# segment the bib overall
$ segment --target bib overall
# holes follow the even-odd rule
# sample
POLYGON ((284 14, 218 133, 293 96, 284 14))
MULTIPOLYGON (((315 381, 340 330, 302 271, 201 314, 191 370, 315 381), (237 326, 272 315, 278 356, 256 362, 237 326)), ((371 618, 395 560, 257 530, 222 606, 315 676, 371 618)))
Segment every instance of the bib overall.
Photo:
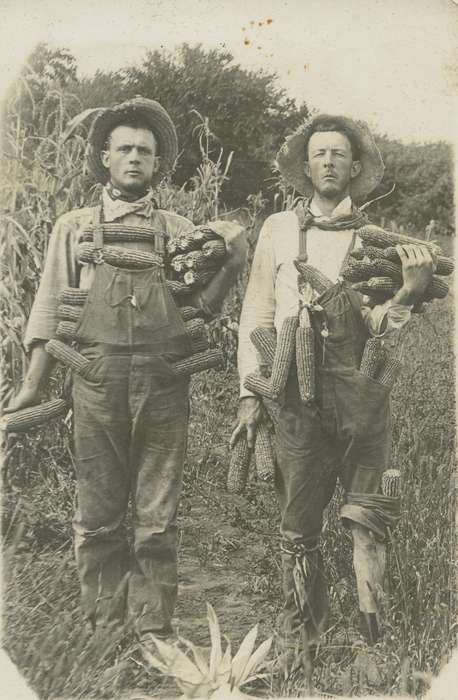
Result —
POLYGON ((75 460, 77 483, 77 507, 74 522, 76 561, 81 584, 83 608, 88 619, 97 624, 124 619, 127 592, 128 613, 136 618, 138 632, 166 632, 169 628, 177 594, 176 517, 181 488, 188 428, 188 379, 175 377, 169 362, 192 352, 191 347, 181 315, 166 285, 162 261, 165 241, 163 235, 151 232, 151 249, 158 254, 158 262, 148 269, 126 270, 107 264, 103 259, 103 225, 96 209, 94 243, 98 253, 94 279, 77 328, 78 350, 91 361, 82 375, 75 374, 73 382, 75 460), (132 554, 128 546, 124 524, 130 497, 133 532, 132 554))
MULTIPOLYGON (((334 492, 338 476, 345 492, 345 503, 341 511, 343 521, 361 524, 365 532, 372 531, 377 539, 383 540, 390 520, 391 502, 381 494, 381 475, 388 465, 391 446, 389 388, 360 373, 359 368, 368 334, 361 312, 362 297, 345 282, 339 281, 312 303, 311 319, 315 334, 316 384, 315 400, 310 404, 301 403, 295 366, 290 374, 276 432, 276 445, 279 468, 277 491, 282 515, 281 524, 284 595, 286 600, 284 615, 291 618, 288 624, 293 627, 304 620, 309 640, 316 641, 325 628, 327 609, 326 584, 318 542, 323 522, 323 513, 334 492), (294 569, 299 557, 306 571, 307 586, 305 618, 301 620, 295 603, 294 569)), ((306 255, 306 230, 300 229, 300 256, 306 255)))

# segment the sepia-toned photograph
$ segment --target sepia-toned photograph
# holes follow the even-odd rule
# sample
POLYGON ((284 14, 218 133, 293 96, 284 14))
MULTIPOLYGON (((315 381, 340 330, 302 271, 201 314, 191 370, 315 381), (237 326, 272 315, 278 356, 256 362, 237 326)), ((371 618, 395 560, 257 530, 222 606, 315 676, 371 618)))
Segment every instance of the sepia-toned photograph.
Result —
POLYGON ((0 695, 11 700, 103 700, 400 697, 449 699, 456 693, 458 619, 455 316, 454 274, 458 143, 458 0, 288 0, 284 1, 134 0, 124 5, 109 0, 3 0, 0 182, 1 340, 0 408, 2 535, 1 588, 2 647, 0 695))

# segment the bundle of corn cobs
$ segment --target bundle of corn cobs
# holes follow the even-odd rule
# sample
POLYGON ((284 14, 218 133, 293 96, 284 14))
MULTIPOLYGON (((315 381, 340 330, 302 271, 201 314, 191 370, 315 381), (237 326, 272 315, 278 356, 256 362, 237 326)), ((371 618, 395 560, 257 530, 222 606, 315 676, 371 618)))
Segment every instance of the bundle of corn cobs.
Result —
MULTIPOLYGON (((226 254, 225 241, 208 227, 198 227, 189 233, 167 242, 166 270, 167 284, 179 307, 191 340, 192 354, 171 364, 171 368, 176 376, 190 375, 211 368, 221 366, 223 359, 222 350, 209 348, 208 335, 202 311, 189 305, 182 306, 183 301, 197 289, 206 285, 221 266, 226 254)), ((61 294, 58 312, 59 322, 56 331, 56 337, 47 343, 46 349, 52 356, 77 373, 83 373, 90 362, 74 347, 79 319, 88 294, 87 290, 66 287, 61 294)), ((137 227, 111 223, 100 225, 103 229, 103 260, 112 265, 125 268, 144 269, 163 261, 160 253, 117 247, 116 242, 137 241, 148 241, 158 247, 159 240, 153 240, 156 234, 146 227, 137 227)), ((63 414, 69 408, 65 400, 59 399, 45 402, 36 406, 5 415, 1 425, 2 429, 12 432, 26 431, 63 414)), ((83 235, 76 254, 80 263, 97 263, 100 253, 94 243, 95 226, 88 226, 83 235)))
POLYGON ((414 307, 414 311, 421 312, 425 310, 425 304, 435 298, 442 299, 448 294, 449 286, 443 277, 452 274, 454 267, 453 261, 448 257, 444 256, 439 246, 435 243, 392 232, 388 232, 374 225, 367 225, 358 230, 358 235, 362 242, 362 247, 353 251, 342 273, 343 278, 351 282, 354 289, 369 297, 370 303, 375 304, 381 303, 394 296, 401 286, 403 280, 401 262, 396 245, 414 244, 426 247, 432 255, 436 265, 435 273, 430 284, 422 297, 414 307))

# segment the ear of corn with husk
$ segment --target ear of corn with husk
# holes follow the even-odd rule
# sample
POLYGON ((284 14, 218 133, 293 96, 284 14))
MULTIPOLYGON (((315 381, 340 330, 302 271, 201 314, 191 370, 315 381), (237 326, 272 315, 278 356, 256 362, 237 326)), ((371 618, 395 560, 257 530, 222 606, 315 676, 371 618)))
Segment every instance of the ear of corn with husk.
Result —
POLYGON ((315 346, 314 331, 312 327, 307 327, 299 326, 296 331, 296 360, 298 383, 299 391, 302 402, 308 403, 314 400, 315 396, 315 346))
POLYGON ((302 282, 309 283, 314 290, 320 295, 335 284, 320 271, 316 268, 299 259, 295 259, 294 264, 300 275, 302 282))

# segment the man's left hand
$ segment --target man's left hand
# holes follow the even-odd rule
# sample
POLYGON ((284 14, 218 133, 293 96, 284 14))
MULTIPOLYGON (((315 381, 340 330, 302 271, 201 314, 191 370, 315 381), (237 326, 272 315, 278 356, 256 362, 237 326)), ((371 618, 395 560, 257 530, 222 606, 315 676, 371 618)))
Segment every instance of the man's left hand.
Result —
POLYGON ((208 224, 213 231, 224 239, 228 256, 224 266, 238 269, 242 267, 245 261, 248 247, 245 234, 245 230, 241 225, 236 222, 221 221, 219 220, 208 224))
POLYGON ((424 245, 396 245, 402 266, 403 284, 402 290, 409 297, 409 303, 416 303, 421 297, 431 282, 433 272, 435 268, 435 263, 429 251, 424 245))

